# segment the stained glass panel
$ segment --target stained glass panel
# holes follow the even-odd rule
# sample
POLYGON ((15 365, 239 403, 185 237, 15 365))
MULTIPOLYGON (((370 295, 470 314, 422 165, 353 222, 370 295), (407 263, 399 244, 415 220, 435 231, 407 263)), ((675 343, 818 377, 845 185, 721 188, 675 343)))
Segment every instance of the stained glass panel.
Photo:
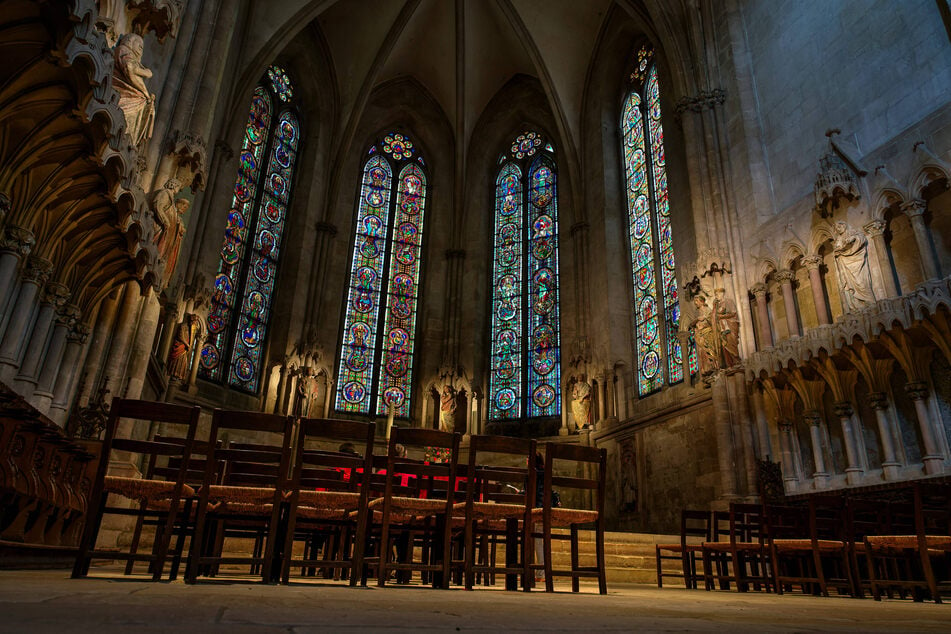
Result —
POLYGON ((256 217, 255 236, 250 256, 250 263, 244 282, 244 297, 233 344, 228 384, 247 391, 256 391, 260 375, 260 361, 269 317, 289 196, 293 182, 293 170, 296 158, 299 136, 299 126, 296 115, 286 110, 279 118, 263 183, 264 190, 259 202, 256 217))
POLYGON ((231 206, 226 222, 225 235, 218 271, 214 280, 214 287, 208 319, 208 338, 200 353, 200 371, 203 378, 217 381, 221 379, 226 340, 239 290, 239 277, 244 258, 248 235, 248 224, 253 221, 252 212, 258 186, 262 160, 270 130, 272 114, 272 101, 266 90, 259 86, 253 93, 247 126, 239 155, 238 169, 231 206))
POLYGON ((491 356, 489 400, 489 419, 520 418, 522 410, 522 376, 524 363, 522 324, 523 284, 523 197, 522 172, 515 163, 507 163, 501 170, 496 182, 493 281, 491 356))
POLYGON ((338 411, 370 413, 373 373, 377 365, 376 340, 381 298, 380 293, 384 273, 385 255, 390 223, 390 203, 392 179, 392 170, 384 155, 375 155, 367 161, 364 171, 359 207, 348 295, 338 376, 338 386, 335 407, 338 411))
POLYGON ((268 76, 272 83, 272 87, 274 91, 283 102, 289 102, 293 96, 293 88, 290 79, 284 69, 279 66, 274 65, 269 68, 268 72, 268 76))
POLYGON ((388 406, 393 405, 396 417, 409 417, 419 275, 426 179, 421 169, 410 163, 400 173, 397 203, 395 207, 394 233, 391 242, 386 300, 387 304, 384 324, 383 361, 379 377, 377 413, 388 412, 388 406))

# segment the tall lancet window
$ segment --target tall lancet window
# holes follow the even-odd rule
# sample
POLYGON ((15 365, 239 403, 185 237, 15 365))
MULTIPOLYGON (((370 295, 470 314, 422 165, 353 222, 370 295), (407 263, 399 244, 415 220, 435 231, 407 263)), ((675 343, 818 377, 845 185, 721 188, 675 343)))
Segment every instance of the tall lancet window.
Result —
POLYGON ((529 131, 518 136, 501 159, 495 186, 491 353, 489 396, 489 420, 505 420, 556 416, 561 414, 557 172, 553 148, 538 132, 529 131))
POLYGON ((386 414, 392 404, 396 417, 409 417, 410 407, 419 278, 427 183, 423 160, 413 143, 406 135, 393 132, 371 147, 363 167, 349 285, 341 347, 335 406, 337 411, 367 414, 386 414))
POLYGON ((218 271, 215 277, 210 313, 208 317, 208 338, 200 353, 200 376, 248 392, 258 391, 261 374, 261 359, 270 315, 285 220, 292 189, 295 163, 299 149, 300 125, 293 98, 293 86, 286 72, 278 66, 272 66, 253 93, 248 120, 243 138, 231 205, 228 215, 218 271))
MULTIPOLYGON (((680 313, 671 226, 663 132, 657 70, 652 48, 645 46, 639 50, 631 78, 632 87, 624 102, 621 125, 628 211, 628 223, 633 275, 634 350, 637 370, 638 394, 644 397, 665 385, 683 381, 683 354, 678 337, 680 313)), ((692 353, 689 362, 696 363, 692 353)))

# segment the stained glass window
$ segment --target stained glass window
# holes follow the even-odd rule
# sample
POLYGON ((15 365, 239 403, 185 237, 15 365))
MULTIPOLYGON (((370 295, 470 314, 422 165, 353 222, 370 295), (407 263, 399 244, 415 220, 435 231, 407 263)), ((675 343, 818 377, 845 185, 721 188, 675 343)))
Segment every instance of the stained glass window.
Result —
POLYGON ((427 179, 421 166, 422 160, 410 139, 403 134, 391 133, 369 151, 369 158, 364 165, 340 358, 335 408, 339 411, 367 414, 387 414, 391 404, 397 417, 408 417, 410 409, 420 262, 427 179))
POLYGON ((502 158, 495 186, 491 357, 490 362, 489 419, 500 420, 556 416, 561 414, 557 178, 552 145, 544 143, 538 132, 529 131, 517 137, 502 158))
MULTIPOLYGON (((672 237, 659 88, 653 50, 645 45, 638 52, 631 78, 633 86, 625 101, 621 119, 633 280, 634 352, 636 360, 638 392, 642 397, 659 389, 666 383, 673 384, 683 380, 683 353, 678 337, 680 313, 672 237)), ((692 374, 697 363, 692 345, 688 361, 692 374)))
POLYGON ((294 90, 284 69, 274 66, 267 71, 267 78, 254 91, 239 158, 231 207, 228 213, 219 267, 215 278, 210 312, 208 318, 208 337, 200 353, 200 377, 214 381, 226 380, 229 386, 250 392, 258 390, 261 373, 261 358, 270 312, 285 219, 293 182, 294 169, 300 138, 300 123, 290 102, 294 90))

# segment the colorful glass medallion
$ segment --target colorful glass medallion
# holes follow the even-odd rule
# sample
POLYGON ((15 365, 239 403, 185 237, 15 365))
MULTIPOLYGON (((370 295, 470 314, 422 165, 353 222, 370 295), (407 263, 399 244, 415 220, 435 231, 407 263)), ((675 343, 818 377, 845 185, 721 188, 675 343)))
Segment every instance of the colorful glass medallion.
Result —
POLYGON ((404 158, 410 158, 413 153, 413 143, 401 134, 395 133, 384 137, 384 143, 383 148, 386 153, 391 154, 395 160, 400 160, 404 158))
POLYGON ((239 379, 246 382, 252 380, 254 376, 254 367, 250 359, 246 356, 242 356, 235 361, 234 368, 234 372, 239 379))
POLYGON ((498 391, 495 398, 495 404, 498 409, 504 411, 508 411, 515 405, 516 399, 516 395, 513 389, 509 388, 505 388, 498 391))
POLYGON ((287 102, 293 97, 293 88, 289 77, 282 67, 275 65, 269 68, 267 74, 272 83, 273 90, 279 97, 282 101, 287 102))
POLYGON ((556 393, 553 387, 547 384, 542 384, 535 388, 532 394, 532 400, 539 408, 546 408, 554 402, 556 393))
POLYGON ((215 368, 219 364, 220 358, 217 348, 212 344, 209 343, 204 345, 201 351, 200 358, 201 365, 208 370, 215 368))
POLYGON ((357 381, 352 381, 343 386, 342 393, 346 400, 351 403, 358 403, 364 400, 366 393, 366 389, 364 385, 357 381))
POLYGON ((386 405, 398 408, 402 405, 405 400, 405 393, 400 387, 389 387, 383 391, 383 400, 386 405))

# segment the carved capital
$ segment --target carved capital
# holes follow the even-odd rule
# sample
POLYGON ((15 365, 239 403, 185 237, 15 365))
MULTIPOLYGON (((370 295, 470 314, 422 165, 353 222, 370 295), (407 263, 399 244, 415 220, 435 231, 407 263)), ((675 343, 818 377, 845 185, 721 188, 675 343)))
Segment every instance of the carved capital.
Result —
POLYGON ((888 406, 887 394, 884 392, 870 392, 868 395, 868 405, 874 410, 885 410, 888 406))
POLYGON ((90 327, 83 323, 76 321, 70 330, 67 334, 67 341, 71 343, 76 343, 81 345, 85 343, 90 333, 90 327))
POLYGON ((20 257, 27 256, 32 248, 35 244, 35 239, 32 233, 28 230, 14 226, 10 226, 5 229, 0 239, 0 251, 7 251, 12 252, 20 257))
POLYGON ((447 260, 455 260, 453 259, 464 260, 466 257, 466 251, 463 249, 449 249, 445 251, 445 256, 447 260))
POLYGON ((781 432, 786 433, 791 433, 793 426, 791 421, 787 419, 782 419, 778 421, 778 425, 781 432))
POLYGON ((808 271, 816 270, 820 268, 823 263, 823 257, 816 255, 811 255, 803 258, 802 262, 808 271))
POLYGON ((51 282, 46 285, 43 301, 52 305, 58 310, 64 306, 70 297, 70 289, 64 285, 57 282, 51 282))
POLYGON ((695 96, 685 96, 678 101, 675 107, 675 112, 679 115, 688 110, 697 113, 701 112, 705 109, 712 109, 717 105, 723 104, 725 100, 725 92, 721 89, 718 88, 707 91, 701 91, 695 96))
POLYGON ((882 236, 885 231, 887 226, 885 222, 881 220, 874 220, 864 225, 863 229, 867 236, 872 237, 872 238, 882 236))
POLYGON ((795 274, 792 270, 784 269, 775 273, 774 278, 782 284, 786 284, 787 283, 791 284, 795 282, 796 278, 795 274))
POLYGON ((920 381, 914 381, 906 384, 904 387, 906 394, 914 401, 923 400, 927 398, 929 393, 929 389, 927 383, 920 381))
POLYGON ((232 159, 234 155, 234 150, 225 140, 219 139, 215 142, 214 147, 215 151, 222 154, 222 157, 227 161, 232 159))
POLYGON ((40 286, 44 285, 51 275, 53 268, 52 262, 43 258, 36 256, 30 256, 27 261, 27 265, 23 273, 23 280, 40 286))
POLYGON ((9 196, 4 193, 0 192, 0 222, 2 222, 7 215, 12 209, 12 202, 9 196))
POLYGON ((336 236, 338 231, 335 225, 331 223, 325 222, 317 222, 314 229, 318 232, 325 233, 329 234, 331 237, 336 236))
POLYGON ((823 420, 821 415, 819 411, 814 410, 804 411, 802 415, 804 421, 811 426, 820 426, 823 420))
POLYGON ((854 410, 850 402, 846 401, 840 401, 833 404, 833 410, 836 416, 840 418, 850 418, 853 414, 854 410))
POLYGON ((767 286, 763 283, 759 283, 750 288, 750 293, 755 297, 757 301, 764 301, 767 291, 767 286))
POLYGON ((903 213, 910 218, 921 217, 927 209, 927 201, 920 199, 913 199, 901 204, 900 208, 903 213))
POLYGON ((589 227, 589 223, 583 220, 575 223, 570 227, 570 236, 573 237, 580 235, 586 232, 589 227))

